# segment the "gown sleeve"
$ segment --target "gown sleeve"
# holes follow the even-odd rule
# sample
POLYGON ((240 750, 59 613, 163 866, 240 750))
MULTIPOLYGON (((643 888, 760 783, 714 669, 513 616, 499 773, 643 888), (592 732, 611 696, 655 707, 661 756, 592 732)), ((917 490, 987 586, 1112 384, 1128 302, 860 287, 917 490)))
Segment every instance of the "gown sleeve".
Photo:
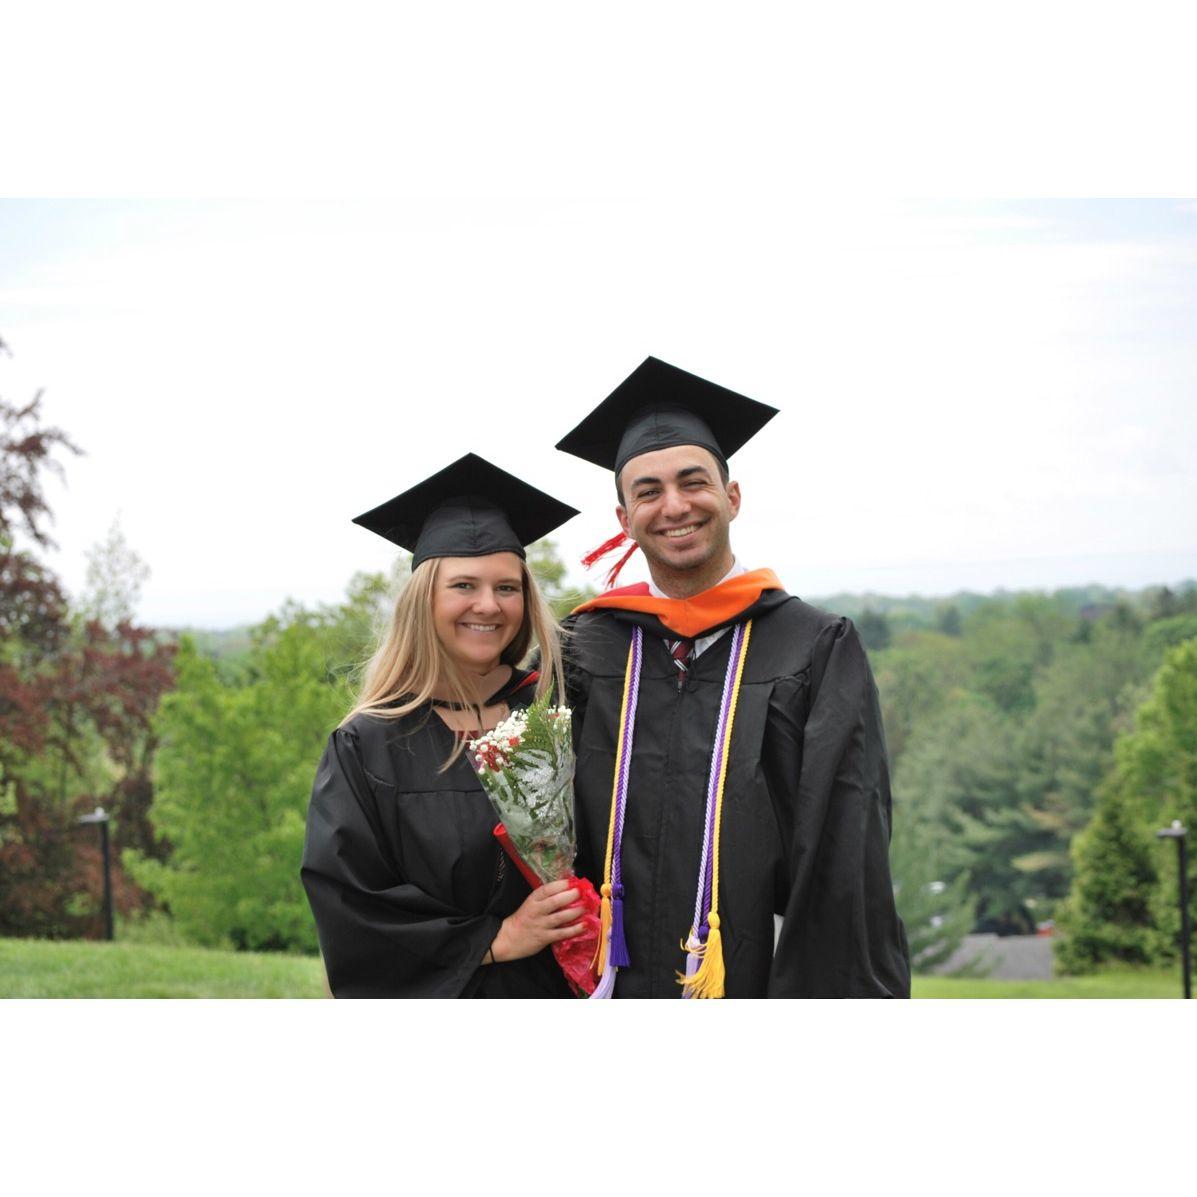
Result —
POLYGON ((403 879, 386 841, 352 728, 340 728, 331 735, 317 772, 309 808, 301 877, 314 915, 330 988, 336 997, 459 997, 470 984, 502 922, 495 914, 471 915, 450 906, 403 879))
POLYGON ((860 636, 850 621, 842 618, 822 631, 812 658, 810 710, 805 725, 792 840, 788 846, 791 886, 768 984, 769 997, 871 996, 909 997, 909 956, 905 933, 894 903, 888 858, 892 805, 878 694, 860 636))

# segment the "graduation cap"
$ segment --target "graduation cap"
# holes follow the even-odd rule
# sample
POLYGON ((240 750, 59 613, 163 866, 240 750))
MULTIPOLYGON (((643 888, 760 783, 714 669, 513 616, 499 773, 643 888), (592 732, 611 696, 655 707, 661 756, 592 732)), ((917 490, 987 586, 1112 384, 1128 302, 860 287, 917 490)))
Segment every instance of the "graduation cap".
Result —
POLYGON ((561 502, 471 452, 425 480, 352 521, 413 553, 412 570, 429 558, 480 556, 509 551, 526 560, 524 546, 536 541, 578 514, 577 510, 561 502))
POLYGON ((778 410, 650 356, 589 414, 557 444, 556 448, 618 473, 632 457, 677 445, 696 445, 709 450, 726 469, 728 457, 759 432, 778 410))

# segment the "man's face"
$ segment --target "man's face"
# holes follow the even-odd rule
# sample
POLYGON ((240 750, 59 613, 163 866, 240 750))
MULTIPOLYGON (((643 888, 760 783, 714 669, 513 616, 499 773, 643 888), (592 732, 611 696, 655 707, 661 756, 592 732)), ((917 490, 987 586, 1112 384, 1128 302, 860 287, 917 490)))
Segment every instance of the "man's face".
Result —
POLYGON ((731 563, 729 526, 741 507, 738 482, 724 483, 717 461, 708 450, 695 446, 680 445, 644 454, 628 460, 619 475, 624 503, 615 510, 625 534, 636 540, 649 562, 674 572, 700 569, 726 558, 728 569, 731 563))

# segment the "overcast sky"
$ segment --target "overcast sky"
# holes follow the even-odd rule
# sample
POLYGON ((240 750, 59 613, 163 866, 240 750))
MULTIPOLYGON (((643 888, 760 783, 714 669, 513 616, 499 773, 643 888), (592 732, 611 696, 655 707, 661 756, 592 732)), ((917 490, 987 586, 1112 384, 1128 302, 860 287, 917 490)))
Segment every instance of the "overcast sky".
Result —
POLYGON ((732 541, 747 566, 772 566, 790 591, 807 597, 843 590, 936 594, 972 589, 1173 583, 1197 575, 1197 423, 1191 414, 1196 393, 1197 204, 1177 201, 820 203, 747 197, 736 200, 233 202, 0 202, 0 332, 15 356, 0 358, 0 393, 11 403, 45 387, 45 420, 64 428, 87 454, 66 461, 67 485, 49 484, 60 550, 49 558, 72 592, 82 587, 86 552, 116 521, 151 569, 139 615, 150 624, 223 626, 259 620, 285 600, 336 601, 354 570, 387 568, 392 551, 349 519, 472 449, 583 510, 558 536, 570 563, 616 529, 610 475, 552 450, 553 443, 649 353, 779 408, 782 413, 731 461, 745 498, 732 541))

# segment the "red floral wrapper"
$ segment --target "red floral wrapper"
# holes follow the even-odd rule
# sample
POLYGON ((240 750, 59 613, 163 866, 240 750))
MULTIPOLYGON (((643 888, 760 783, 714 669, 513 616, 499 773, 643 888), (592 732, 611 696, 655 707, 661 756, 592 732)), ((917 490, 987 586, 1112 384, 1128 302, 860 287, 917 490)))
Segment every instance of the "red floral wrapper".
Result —
MULTIPOLYGON (((597 979, 593 966, 597 955, 600 926, 600 899, 592 883, 587 879, 568 875, 568 879, 578 895, 578 901, 571 909, 581 906, 580 920, 584 928, 582 933, 566 940, 555 943, 551 947, 554 956, 575 993, 589 995, 595 990, 597 979)), ((533 890, 545 884, 521 858, 507 833, 502 822, 494 828, 494 834, 510 858, 533 890)))

